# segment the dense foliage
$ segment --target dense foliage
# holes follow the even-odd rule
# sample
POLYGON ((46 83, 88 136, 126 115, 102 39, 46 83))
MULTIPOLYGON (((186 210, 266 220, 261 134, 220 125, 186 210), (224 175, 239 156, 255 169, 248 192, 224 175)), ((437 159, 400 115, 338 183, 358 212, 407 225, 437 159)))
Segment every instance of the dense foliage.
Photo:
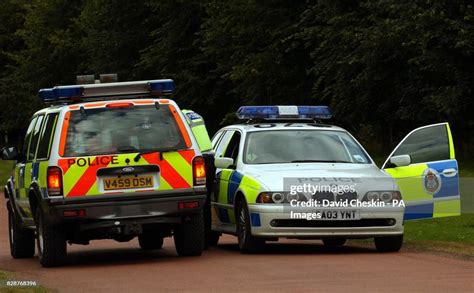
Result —
POLYGON ((335 111, 334 123, 346 127, 367 144, 379 142, 386 146, 391 145, 412 128, 425 124, 443 121, 450 121, 459 142, 468 143, 474 127, 473 109, 474 69, 474 5, 468 0, 323 0, 306 1, 284 0, 139 0, 135 1, 101 0, 68 1, 64 0, 5 0, 0 2, 0 130, 15 134, 25 125, 30 115, 42 106, 38 101, 36 93, 39 88, 74 83, 77 74, 118 73, 121 80, 174 78, 178 89, 175 98, 182 108, 191 108, 203 115, 212 133, 223 124, 233 122, 235 109, 244 104, 329 104, 335 111))

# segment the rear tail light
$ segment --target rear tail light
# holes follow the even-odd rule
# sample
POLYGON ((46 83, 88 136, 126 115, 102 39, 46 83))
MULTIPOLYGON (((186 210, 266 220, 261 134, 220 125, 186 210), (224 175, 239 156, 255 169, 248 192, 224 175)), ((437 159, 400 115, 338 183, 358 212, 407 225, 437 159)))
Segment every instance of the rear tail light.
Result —
POLYGON ((206 183, 206 178, 205 163, 203 157, 199 156, 198 156, 193 159, 193 181, 194 185, 205 185, 206 183))
POLYGON ((63 194, 63 190, 62 173, 61 169, 58 167, 48 167, 47 172, 47 182, 48 192, 49 196, 62 196, 63 194))

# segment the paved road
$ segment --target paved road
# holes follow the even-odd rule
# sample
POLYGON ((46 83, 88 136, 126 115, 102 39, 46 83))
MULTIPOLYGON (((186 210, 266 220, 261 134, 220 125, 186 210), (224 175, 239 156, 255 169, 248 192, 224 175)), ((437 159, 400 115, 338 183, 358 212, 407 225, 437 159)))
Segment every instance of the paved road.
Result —
POLYGON ((335 251, 326 250, 319 241, 293 241, 285 240, 269 245, 267 251, 261 255, 241 255, 237 249, 235 237, 226 236, 222 238, 219 247, 209 250, 200 257, 186 258, 177 257, 171 239, 167 240, 163 249, 156 252, 146 252, 139 250, 137 242, 119 243, 109 240, 92 242, 89 246, 69 245, 69 265, 60 268, 44 269, 40 267, 37 258, 18 260, 13 260, 9 254, 6 211, 2 200, 0 211, 0 268, 16 272, 18 277, 24 280, 34 280, 49 288, 57 289, 61 292, 77 292, 114 291, 118 292, 179 290, 184 291, 276 291, 307 292, 311 291, 352 292, 368 291, 387 292, 419 291, 430 292, 474 292, 474 262, 426 254, 403 252, 392 254, 381 254, 372 249, 355 246, 347 246, 335 251))

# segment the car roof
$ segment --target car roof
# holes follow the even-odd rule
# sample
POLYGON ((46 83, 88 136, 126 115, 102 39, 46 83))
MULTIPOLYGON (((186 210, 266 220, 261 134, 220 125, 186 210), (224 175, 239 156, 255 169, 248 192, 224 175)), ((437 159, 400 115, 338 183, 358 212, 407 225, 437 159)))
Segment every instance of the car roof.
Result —
POLYGON ((342 131, 347 132, 346 130, 340 127, 332 125, 317 123, 310 121, 304 121, 306 122, 298 121, 287 121, 283 122, 269 122, 247 123, 228 125, 220 130, 237 129, 243 132, 252 132, 274 130, 303 130, 301 129, 310 130, 323 130, 342 131))
MULTIPOLYGON (((96 107, 102 107, 97 105, 99 103, 118 102, 118 103, 123 102, 134 102, 142 100, 142 101, 146 100, 161 101, 159 100, 166 101, 176 106, 176 104, 173 100, 166 98, 160 98, 148 97, 141 99, 136 99, 130 98, 132 99, 103 99, 73 103, 69 103, 53 105, 42 109, 34 113, 34 116, 42 114, 50 113, 59 112, 66 109, 66 110, 74 108, 76 109, 79 107, 83 106, 87 108, 88 105, 93 105, 96 107)), ((143 104, 138 104, 137 106, 141 106, 143 104)))

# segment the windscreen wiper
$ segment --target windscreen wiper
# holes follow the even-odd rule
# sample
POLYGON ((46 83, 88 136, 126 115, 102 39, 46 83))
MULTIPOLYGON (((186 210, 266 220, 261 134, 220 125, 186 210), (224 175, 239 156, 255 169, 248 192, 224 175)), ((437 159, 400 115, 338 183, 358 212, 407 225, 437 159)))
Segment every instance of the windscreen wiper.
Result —
POLYGON ((353 163, 349 161, 337 160, 294 160, 290 162, 293 163, 309 163, 313 162, 320 163, 353 163))

